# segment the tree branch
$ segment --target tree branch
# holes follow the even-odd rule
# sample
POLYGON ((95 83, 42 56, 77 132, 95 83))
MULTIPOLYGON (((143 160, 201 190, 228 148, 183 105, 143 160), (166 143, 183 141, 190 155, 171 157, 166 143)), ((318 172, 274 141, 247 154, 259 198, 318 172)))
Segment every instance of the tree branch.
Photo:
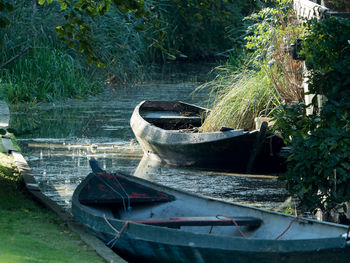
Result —
POLYGON ((25 53, 31 49, 32 49, 32 46, 30 46, 28 47, 23 50, 18 54, 13 57, 6 62, 0 66, 0 68, 3 68, 12 62, 16 59, 20 57, 25 53))

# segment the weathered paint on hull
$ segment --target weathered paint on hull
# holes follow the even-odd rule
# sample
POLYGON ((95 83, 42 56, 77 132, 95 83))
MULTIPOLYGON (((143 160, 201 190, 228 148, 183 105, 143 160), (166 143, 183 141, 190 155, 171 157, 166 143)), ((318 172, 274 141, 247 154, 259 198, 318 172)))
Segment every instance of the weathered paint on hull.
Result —
POLYGON ((217 262, 224 263, 316 263, 329 263, 334 262, 341 263, 349 262, 350 252, 349 248, 340 249, 340 248, 317 251, 311 251, 303 253, 298 252, 280 253, 268 253, 231 251, 207 248, 196 248, 181 246, 175 246, 161 245, 158 243, 133 240, 131 245, 130 242, 125 242, 126 247, 122 248, 123 241, 121 239, 117 249, 114 249, 115 252, 129 262, 162 263, 176 262, 183 263, 213 263, 217 262))
POLYGON ((290 263, 307 263, 311 262, 324 263, 333 262, 342 263, 349 262, 350 256, 350 241, 346 238, 347 226, 301 218, 237 204, 220 201, 184 192, 166 187, 135 177, 117 174, 123 178, 172 195, 175 199, 167 203, 161 203, 139 206, 135 205, 130 212, 123 212, 123 208, 119 207, 118 217, 115 216, 115 206, 89 206, 80 204, 78 197, 81 190, 95 174, 90 174, 78 187, 73 195, 72 208, 73 215, 90 230, 110 246, 121 256, 131 262, 242 262, 246 263, 256 262, 271 263, 275 262, 290 263), (169 217, 189 215, 193 217, 221 213, 228 215, 257 217, 263 219, 263 224, 255 229, 241 228, 249 238, 242 238, 235 227, 214 227, 212 234, 208 233, 208 228, 204 227, 189 229, 174 229, 163 227, 139 224, 128 221, 136 218, 159 217, 165 214, 169 217), (289 225, 292 227, 278 240, 274 239, 289 225))
MULTIPOLYGON (((157 104, 157 102, 151 102, 146 101, 140 103, 135 109, 130 121, 132 129, 138 141, 142 147, 145 155, 149 158, 164 162, 171 165, 180 166, 189 166, 226 169, 233 170, 239 172, 246 171, 251 157, 257 151, 254 160, 254 165, 251 170, 258 172, 279 172, 285 170, 283 159, 278 154, 283 144, 282 139, 276 136, 272 136, 271 139, 265 140, 262 143, 259 150, 255 149, 258 143, 259 130, 251 131, 235 130, 222 132, 200 133, 188 133, 171 130, 162 129, 145 120, 141 114, 143 106, 149 103, 157 104)), ((177 102, 179 104, 188 106, 188 104, 177 102)), ((166 102, 162 102, 164 106, 166 102)), ((202 109, 198 107, 198 111, 202 109)), ((175 102, 168 102, 170 104, 175 102)))
MULTIPOLYGON (((345 263, 349 262, 350 254, 350 247, 346 245, 344 239, 337 238, 333 238, 321 240, 309 240, 301 241, 287 240, 283 241, 269 240, 261 240, 231 239, 221 240, 216 238, 204 237, 208 246, 200 247, 193 241, 199 238, 197 237, 192 238, 187 235, 183 238, 179 237, 179 242, 183 245, 157 242, 143 238, 144 231, 134 230, 134 226, 128 229, 128 233, 122 235, 112 248, 117 254, 129 262, 141 263, 209 263, 213 262, 228 263, 319 263, 329 263, 334 262, 341 263, 345 263), (224 249, 218 248, 221 242, 230 242, 229 249, 224 249), (216 248, 212 248, 209 244, 215 244, 216 248), (246 246, 246 252, 242 247, 246 246), (237 245, 237 249, 233 248, 237 245)), ((108 234, 99 232, 93 233, 107 244, 115 238, 116 234, 112 236, 109 230, 108 234)), ((146 234, 151 238, 157 235, 151 233, 146 234)), ((106 230, 111 227, 105 225, 106 230)), ((225 248, 227 244, 222 243, 225 248)))

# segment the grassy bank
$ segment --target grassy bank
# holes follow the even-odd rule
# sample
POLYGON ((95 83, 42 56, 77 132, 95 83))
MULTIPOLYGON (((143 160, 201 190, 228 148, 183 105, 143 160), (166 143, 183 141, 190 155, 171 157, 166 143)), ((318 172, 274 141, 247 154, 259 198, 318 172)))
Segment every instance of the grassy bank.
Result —
POLYGON ((20 183, 21 179, 15 169, 11 156, 0 153, 0 253, 0 263, 33 262, 105 262, 97 254, 83 243, 77 235, 67 228, 63 221, 52 212, 33 201, 20 183))

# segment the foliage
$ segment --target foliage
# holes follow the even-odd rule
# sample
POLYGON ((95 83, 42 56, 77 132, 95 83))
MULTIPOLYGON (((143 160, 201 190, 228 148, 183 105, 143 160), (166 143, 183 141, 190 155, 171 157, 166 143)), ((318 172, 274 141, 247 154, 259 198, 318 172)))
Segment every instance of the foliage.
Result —
MULTIPOLYGON (((56 27, 56 31, 61 40, 63 40, 70 48, 74 48, 75 50, 84 54, 87 58, 88 63, 90 64, 94 62, 99 66, 104 66, 94 53, 93 42, 94 44, 93 31, 91 30, 90 23, 91 19, 96 17, 105 15, 110 8, 112 2, 121 12, 128 13, 133 12, 134 15, 139 18, 149 18, 149 12, 145 7, 144 0, 100 0, 96 1, 84 0, 79 0, 71 2, 66 0, 57 0, 60 5, 61 9, 64 13, 65 22, 61 25, 56 27)), ((52 3, 54 0, 39 0, 39 4, 52 3)))
POLYGON ((83 69, 76 66, 72 57, 57 50, 51 50, 46 47, 41 49, 35 49, 28 52, 28 56, 20 58, 7 69, 1 71, 0 92, 1 97, 12 103, 42 101, 51 101, 64 97, 78 97, 96 93, 100 89, 100 85, 96 82, 83 76, 83 69))
POLYGON ((0 1, 0 28, 6 27, 6 26, 10 24, 10 21, 7 16, 6 13, 13 11, 13 5, 9 2, 11 1, 1 0, 0 1))
POLYGON ((350 29, 350 20, 333 17, 319 22, 315 20, 310 22, 310 33, 307 35, 303 45, 303 49, 306 57, 306 63, 310 70, 310 76, 309 87, 311 93, 316 94, 324 95, 333 103, 340 100, 346 96, 348 96, 350 81, 349 77, 350 53, 350 45, 349 41, 350 29))
POLYGON ((243 17, 249 14, 256 9, 256 2, 251 0, 247 1, 237 0, 239 1, 216 0, 212 1, 204 0, 177 0, 173 1, 161 0, 157 3, 155 10, 158 14, 157 18, 160 22, 160 26, 164 33, 164 39, 158 39, 167 49, 180 51, 182 55, 187 57, 191 60, 209 59, 215 57, 228 49, 238 48, 243 43, 239 37, 243 33, 244 29, 243 17))
POLYGON ((237 70, 237 61, 233 61, 233 66, 226 66, 218 68, 219 73, 215 80, 204 85, 201 88, 209 87, 214 95, 212 98, 215 110, 208 116, 203 125, 205 131, 216 130, 223 126, 232 126, 235 128, 247 128, 251 129, 255 127, 254 118, 263 115, 270 115, 273 109, 283 101, 292 101, 302 99, 302 93, 300 89, 302 67, 300 62, 293 62, 285 47, 285 39, 295 39, 302 31, 302 27, 297 24, 290 8, 291 1, 279 1, 274 8, 269 7, 263 9, 257 13, 250 16, 245 19, 251 23, 245 34, 246 46, 245 54, 248 54, 237 70), (225 107, 229 107, 233 110, 218 110, 223 104, 230 103, 225 107), (233 99, 234 93, 237 98, 233 99), (212 125, 216 122, 219 125, 212 125))
POLYGON ((325 6, 330 9, 335 11, 344 12, 350 12, 350 2, 347 0, 325 0, 325 6))
MULTIPOLYGON (((143 1, 139 0, 125 0, 123 1, 112 1, 116 9, 125 14, 132 20, 128 23, 138 24, 135 26, 141 35, 143 30, 147 32, 144 36, 150 47, 152 47, 157 59, 170 59, 181 58, 200 59, 212 57, 230 47, 235 40, 227 36, 227 27, 239 29, 242 25, 241 19, 248 14, 257 6, 253 0, 245 1, 241 0, 237 1, 217 0, 213 1, 203 0, 178 0, 174 1, 164 0, 147 0, 143 1)), ((57 27, 58 34, 70 47, 74 47, 77 51, 84 53, 88 58, 89 62, 97 62, 98 65, 102 65, 94 47, 98 38, 93 37, 94 30, 92 25, 94 20, 106 15, 111 8, 111 1, 105 0, 97 1, 95 7, 89 0, 80 0, 73 4, 68 4, 63 0, 58 0, 59 2, 64 3, 65 21, 63 25, 57 27)))
MULTIPOLYGON (((19 101, 30 100, 35 101, 57 99, 56 95, 61 94, 71 96, 80 96, 84 94, 73 94, 62 92, 63 82, 56 85, 60 90, 45 97, 42 93, 48 88, 41 85, 51 80, 48 75, 47 80, 41 75, 38 81, 30 78, 38 75, 20 71, 24 61, 40 62, 40 59, 32 57, 45 53, 49 60, 57 66, 61 56, 69 57, 79 70, 75 70, 75 78, 86 84, 97 75, 107 79, 106 83, 128 83, 148 79, 148 74, 154 67, 154 62, 163 62, 169 59, 179 59, 192 60, 217 58, 219 54, 226 56, 225 49, 231 46, 235 51, 235 55, 231 52, 232 61, 238 54, 242 40, 236 37, 241 33, 243 25, 240 18, 254 9, 259 1, 227 1, 223 0, 209 1, 205 0, 191 1, 150 0, 144 1, 114 1, 104 0, 94 1, 78 0, 70 2, 64 0, 16 1, 0 0, 0 3, 11 3, 12 11, 0 11, 12 23, 0 29, 0 46, 2 54, 0 61, 0 73, 2 77, 2 94, 10 96, 9 100, 13 100, 14 96, 20 95, 19 101), (92 66, 87 66, 84 58, 79 52, 85 54, 89 63, 93 62, 106 67, 97 69, 92 66), (59 42, 60 37, 69 47, 59 42), (46 53, 41 49, 53 50, 46 53), (56 57, 57 61, 51 60, 51 56, 56 57), (54 31, 57 27, 58 35, 54 31), (23 82, 30 79, 28 83, 23 82)), ((88 88, 87 94, 96 91, 94 81, 88 88)), ((39 65, 42 71, 45 65, 49 67, 51 72, 53 67, 47 64, 39 65)), ((69 75, 57 80, 69 79, 69 75)), ((83 88, 78 89, 82 91, 87 91, 83 88)))
POLYGON ((99 74, 103 75, 107 75, 108 81, 110 83, 116 82, 124 84, 143 80, 147 78, 148 64, 152 62, 152 58, 148 56, 150 41, 148 38, 152 29, 150 28, 146 31, 138 29, 142 24, 134 14, 124 14, 112 5, 109 11, 103 16, 97 17, 91 22, 90 27, 94 36, 94 53, 99 60, 105 65, 105 68, 99 70, 99 74))
POLYGON ((349 176, 350 166, 349 164, 350 160, 349 154, 350 144, 350 128, 341 129, 338 127, 316 128, 312 133, 305 138, 298 136, 294 137, 292 143, 292 150, 288 157, 288 172, 282 177, 287 181, 289 190, 293 195, 297 195, 300 199, 303 208, 311 211, 317 208, 321 208, 325 213, 337 207, 344 202, 350 200, 350 180, 349 176))
POLYGON ((54 30, 54 25, 60 22, 59 16, 56 15, 59 10, 54 4, 44 9, 37 5, 36 1, 12 1, 14 10, 8 14, 11 24, 4 28, 0 29, 0 46, 1 52, 0 65, 0 96, 10 102, 38 102, 41 100, 47 101, 64 97, 80 97, 95 93, 100 90, 101 86, 94 77, 91 67, 87 67, 77 55, 73 52, 69 52, 58 39, 54 30))
POLYGON ((267 8, 263 9, 258 13, 246 18, 255 22, 248 29, 247 35, 245 38, 247 42, 246 46, 249 50, 251 55, 254 59, 251 60, 250 65, 258 70, 262 67, 270 66, 267 72, 278 95, 285 103, 302 100, 303 96, 300 86, 302 79, 302 63, 293 60, 289 54, 287 46, 296 40, 299 36, 303 34, 304 28, 298 22, 295 17, 294 12, 291 6, 292 2, 287 0, 280 0, 275 8, 267 8))
MULTIPOLYGON (((165 53, 168 58, 174 59, 176 55, 185 56, 181 54, 188 53, 193 54, 193 57, 202 58, 214 54, 219 46, 223 47, 222 51, 231 44, 231 40, 225 38, 226 33, 225 29, 228 25, 233 24, 238 27, 241 25, 241 19, 243 14, 248 14, 255 5, 253 0, 247 1, 235 1, 217 0, 213 1, 203 0, 190 1, 186 0, 168 1, 170 0, 125 0, 121 1, 101 0, 97 1, 79 0, 72 2, 64 0, 57 0, 64 14, 65 22, 56 28, 58 35, 69 47, 73 48, 77 51, 85 54, 88 59, 88 63, 95 62, 99 67, 104 65, 96 53, 94 46, 96 45, 92 25, 94 20, 106 15, 111 8, 112 3, 119 11, 128 15, 134 16, 137 20, 139 30, 146 30, 150 33, 149 39, 151 46, 158 48, 165 53)), ((40 0, 39 4, 51 3, 53 0, 48 1, 40 0)))
MULTIPOLYGON (((350 20, 333 17, 319 21, 313 20, 308 25, 308 33, 305 38, 303 49, 307 65, 310 70, 308 75, 310 92, 317 95, 324 95, 326 99, 318 116, 307 116, 303 114, 301 121, 292 116, 285 115, 290 123, 297 122, 312 123, 307 134, 304 130, 296 131, 292 140, 292 151, 288 158, 288 170, 284 177, 287 181, 290 192, 300 198, 303 207, 311 210, 318 208, 327 213, 336 208, 344 202, 350 200, 350 114, 350 45, 348 37, 350 33, 350 20), (317 124, 313 122, 317 119, 317 124)), ((316 95, 312 102, 312 106, 317 107, 316 95)))
POLYGON ((306 116, 306 106, 304 102, 293 102, 295 103, 290 105, 286 104, 282 104, 275 108, 273 114, 274 122, 275 120, 274 130, 280 132, 286 144, 290 144, 292 142, 292 138, 299 136, 305 137, 308 136, 309 131, 315 129, 320 120, 318 116, 314 115, 306 116))

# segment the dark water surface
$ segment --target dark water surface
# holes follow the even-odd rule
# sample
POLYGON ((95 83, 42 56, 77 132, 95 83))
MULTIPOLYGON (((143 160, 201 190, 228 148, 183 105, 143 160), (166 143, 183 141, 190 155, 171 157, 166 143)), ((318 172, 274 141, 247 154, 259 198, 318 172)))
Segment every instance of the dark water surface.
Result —
POLYGON ((11 125, 21 131, 22 135, 18 137, 18 141, 37 181, 45 194, 66 208, 70 208, 72 194, 76 186, 90 171, 88 164, 88 159, 94 156, 98 160, 103 168, 109 171, 118 170, 156 181, 165 185, 217 198, 269 208, 277 208, 286 200, 287 196, 282 183, 272 176, 242 175, 185 168, 177 168, 153 164, 146 160, 141 160, 143 154, 139 145, 135 140, 129 124, 129 120, 135 106, 142 100, 179 100, 203 105, 206 94, 200 94, 193 100, 191 94, 196 85, 192 83, 182 83, 180 84, 151 84, 134 87, 118 88, 114 91, 107 91, 103 94, 82 100, 70 100, 60 103, 53 103, 41 104, 26 112, 11 109, 11 125))

